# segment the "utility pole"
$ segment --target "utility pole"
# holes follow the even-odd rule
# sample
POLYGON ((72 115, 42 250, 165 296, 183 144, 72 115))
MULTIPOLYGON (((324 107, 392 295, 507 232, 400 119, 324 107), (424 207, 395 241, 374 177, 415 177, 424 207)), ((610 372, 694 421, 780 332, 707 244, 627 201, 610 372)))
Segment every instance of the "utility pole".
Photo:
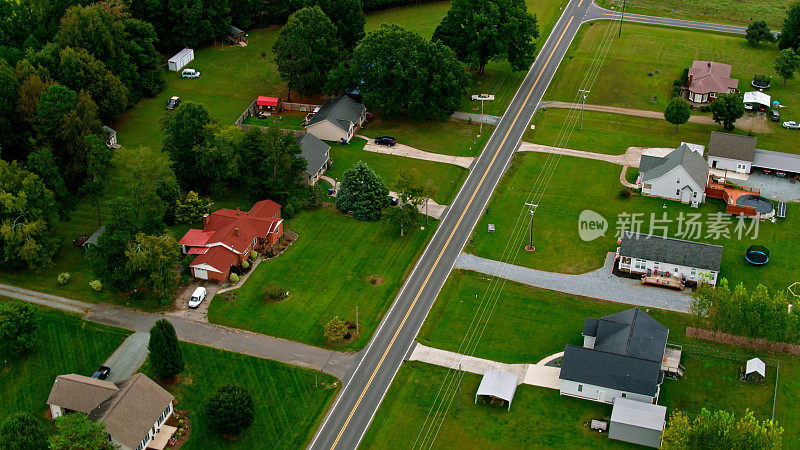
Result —
POLYGON ((578 91, 582 93, 581 113, 581 117, 580 130, 582 130, 583 122, 583 117, 584 107, 587 96, 587 94, 591 91, 583 89, 578 89, 580 90, 578 91))
POLYGON ((483 134, 482 133, 483 116, 484 112, 484 106, 485 100, 481 100, 481 114, 479 128, 479 135, 483 134))
POLYGON ((359 332, 358 317, 358 307, 356 304, 355 308, 356 316, 356 334, 357 336, 359 332))
POLYGON ((529 235, 529 244, 524 248, 528 251, 534 251, 535 249, 532 243, 533 220, 535 208, 537 208, 539 204, 527 203, 526 201, 525 205, 529 207, 530 218, 529 235))
POLYGON ((621 34, 622 24, 624 18, 624 14, 626 6, 628 2, 628 0, 623 0, 623 5, 620 18, 620 24, 618 38, 621 38, 621 34))

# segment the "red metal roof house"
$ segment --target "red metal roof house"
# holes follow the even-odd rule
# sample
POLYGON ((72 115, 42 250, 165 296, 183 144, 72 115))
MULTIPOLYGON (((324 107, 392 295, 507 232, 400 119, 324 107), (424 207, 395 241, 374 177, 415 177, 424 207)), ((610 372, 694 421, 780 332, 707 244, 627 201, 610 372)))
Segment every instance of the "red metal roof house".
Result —
POLYGON ((251 251, 262 245, 271 245, 276 243, 283 233, 283 221, 280 216, 280 205, 271 200, 263 200, 256 203, 249 212, 227 209, 221 209, 203 217, 203 230, 191 229, 179 240, 183 253, 198 255, 189 267, 194 278, 224 282, 228 280, 231 267, 239 264, 246 259, 251 251))

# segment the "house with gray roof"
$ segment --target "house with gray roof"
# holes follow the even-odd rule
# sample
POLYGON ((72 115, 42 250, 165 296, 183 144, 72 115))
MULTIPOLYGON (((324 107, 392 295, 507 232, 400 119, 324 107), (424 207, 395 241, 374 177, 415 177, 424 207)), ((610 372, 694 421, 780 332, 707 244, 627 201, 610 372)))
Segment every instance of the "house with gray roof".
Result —
POLYGON ((618 268, 624 272, 646 275, 658 273, 665 274, 693 283, 701 282, 716 285, 720 269, 723 250, 722 246, 665 237, 628 232, 624 232, 619 240, 620 244, 617 250, 618 268))
POLYGON ((657 403, 661 385, 663 381, 662 362, 665 354, 669 330, 637 307, 598 319, 586 318, 583 331, 584 343, 582 347, 566 345, 560 372, 560 394, 605 403, 613 403, 619 397, 647 403, 657 403))
POLYGON ((325 172, 328 167, 330 146, 322 141, 313 134, 305 133, 297 137, 297 141, 301 148, 302 157, 306 160, 307 164, 304 174, 306 183, 313 186, 325 172))
POLYGON ((173 396, 145 375, 138 373, 116 383, 75 374, 59 375, 55 380, 47 401, 53 419, 72 413, 85 415, 89 420, 103 424, 112 442, 122 450, 142 450, 148 448, 163 449, 175 429, 164 424, 173 412, 173 396))
POLYGON ((709 168, 703 156, 689 145, 685 143, 663 157, 653 156, 642 154, 640 162, 638 183, 641 187, 642 195, 654 196, 672 200, 676 200, 696 206, 705 201, 705 190, 708 178, 709 168))
POLYGON ((711 132, 711 134, 708 150, 708 165, 713 173, 724 176, 727 171, 742 174, 749 174, 755 157, 757 142, 757 138, 750 136, 746 136, 720 132, 711 132))
POLYGON ((306 131, 311 134, 322 140, 348 143, 352 138, 356 131, 362 126, 366 119, 366 109, 364 105, 357 102, 347 95, 346 95, 327 101, 313 116, 306 125, 306 131))

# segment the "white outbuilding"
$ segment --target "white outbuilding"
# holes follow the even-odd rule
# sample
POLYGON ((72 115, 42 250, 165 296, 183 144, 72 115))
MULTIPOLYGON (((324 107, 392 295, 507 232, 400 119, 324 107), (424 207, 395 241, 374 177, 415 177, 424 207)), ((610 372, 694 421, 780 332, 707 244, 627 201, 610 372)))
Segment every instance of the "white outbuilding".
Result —
POLYGON ((502 370, 491 369, 486 371, 475 395, 475 404, 479 396, 486 396, 494 399, 498 399, 508 403, 508 410, 510 410, 510 406, 514 396, 519 380, 518 376, 502 370))
POLYGON ((746 109, 758 109, 759 104, 764 108, 769 109, 771 105, 771 97, 763 92, 757 91, 751 91, 744 94, 743 102, 746 109))
POLYGON ((168 60, 168 69, 171 71, 178 72, 185 66, 191 62, 194 58, 194 54, 193 49, 189 48, 185 48, 168 60))
POLYGON ((662 435, 665 425, 667 408, 659 405, 637 401, 617 396, 614 401, 610 423, 609 438, 656 448, 660 448, 662 435))

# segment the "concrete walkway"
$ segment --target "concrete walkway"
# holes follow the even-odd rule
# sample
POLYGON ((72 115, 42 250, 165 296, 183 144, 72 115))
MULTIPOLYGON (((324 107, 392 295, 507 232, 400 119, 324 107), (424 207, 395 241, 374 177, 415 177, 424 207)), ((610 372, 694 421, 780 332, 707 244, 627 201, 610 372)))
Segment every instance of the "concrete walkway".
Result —
POLYGON ((113 382, 118 382, 134 374, 144 362, 148 354, 149 333, 145 332, 137 332, 130 335, 112 354, 106 361, 104 365, 112 369, 107 380, 113 382))
POLYGON ((502 370, 516 375, 519 379, 519 384, 525 384, 554 389, 560 389, 560 384, 559 380, 560 368, 533 364, 507 364, 425 346, 416 342, 408 361, 417 361, 457 370, 461 369, 466 372, 482 375, 488 370, 493 369, 502 370))
MULTIPOLYGON (((441 205, 432 199, 427 199, 427 214, 431 217, 438 219, 442 218, 446 212, 448 205, 441 205)), ((321 179, 327 182, 333 187, 335 184, 335 180, 322 174, 321 179)), ((423 214, 426 214, 426 205, 424 203, 418 206, 418 210, 423 214)), ((389 195, 400 198, 400 194, 389 190, 389 195)), ((332 195, 335 196, 336 192, 332 195)))
POLYGON ((688 313, 692 302, 689 290, 677 291, 651 286, 643 286, 638 280, 616 277, 611 272, 615 254, 609 253, 602 268, 579 275, 573 275, 541 271, 462 253, 457 260, 454 267, 478 272, 488 275, 506 279, 532 286, 564 293, 637 306, 658 308, 688 313))
POLYGON ((114 305, 104 304, 93 304, 41 293, 0 283, 0 295, 15 298, 48 307, 72 312, 85 313, 84 319, 95 322, 141 332, 147 333, 157 319, 167 318, 173 325, 180 340, 193 343, 257 357, 274 360, 321 371, 335 376, 344 381, 359 354, 337 352, 234 328, 189 320, 178 317, 170 317, 160 313, 149 313, 114 305))
POLYGON ((458 112, 454 112, 450 117, 451 120, 455 120, 466 121, 470 120, 476 123, 481 123, 493 125, 497 125, 500 121, 501 117, 485 114, 474 113, 458 112))
POLYGON ((475 158, 471 157, 462 157, 429 152, 421 150, 399 143, 391 147, 374 144, 374 140, 362 135, 355 136, 367 140, 367 142, 364 147, 365 151, 417 159, 455 165, 469 169, 475 158))

